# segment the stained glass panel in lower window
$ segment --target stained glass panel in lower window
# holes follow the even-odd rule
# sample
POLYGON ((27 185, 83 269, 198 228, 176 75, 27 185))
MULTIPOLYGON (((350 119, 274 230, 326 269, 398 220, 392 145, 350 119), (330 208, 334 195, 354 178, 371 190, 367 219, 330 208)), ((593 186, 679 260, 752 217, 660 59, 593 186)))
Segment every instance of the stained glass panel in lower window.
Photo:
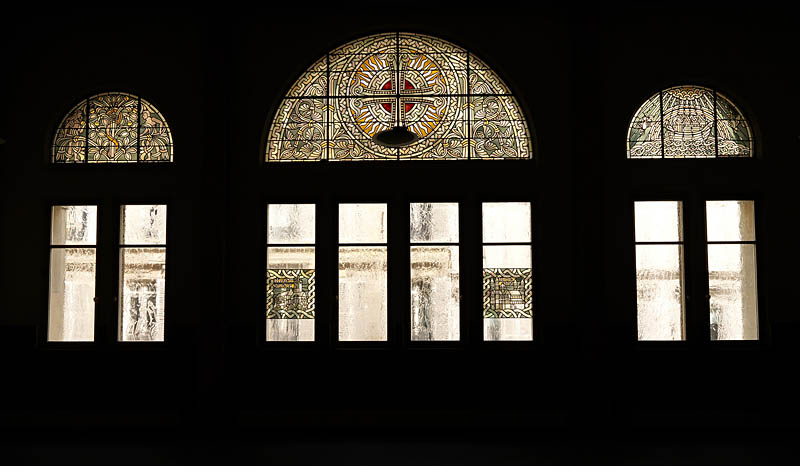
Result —
POLYGON ((532 340, 532 259, 530 246, 524 245, 483 246, 483 302, 484 340, 497 341, 532 340))
POLYGON ((267 253, 267 260, 266 335, 267 341, 314 341, 314 331, 316 296, 315 247, 269 247, 267 253))

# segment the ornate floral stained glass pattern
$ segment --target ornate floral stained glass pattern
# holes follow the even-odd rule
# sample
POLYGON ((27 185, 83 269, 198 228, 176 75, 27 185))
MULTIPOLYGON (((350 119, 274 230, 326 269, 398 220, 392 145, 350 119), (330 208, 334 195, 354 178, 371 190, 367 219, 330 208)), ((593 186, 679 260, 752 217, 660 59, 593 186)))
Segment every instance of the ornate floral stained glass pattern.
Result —
POLYGON ((57 163, 152 162, 172 162, 173 148, 171 133, 161 113, 147 101, 131 94, 117 92, 100 94, 81 102, 70 111, 57 128, 52 150, 52 162, 57 163))
POLYGON ((627 149, 629 158, 750 157, 753 151, 753 141, 750 128, 739 109, 727 98, 713 90, 697 86, 680 86, 664 90, 648 99, 637 111, 629 127, 627 149))
POLYGON ((500 78, 483 63, 468 52, 448 42, 429 36, 405 33, 386 33, 372 36, 348 43, 334 50, 310 67, 291 88, 277 112, 268 135, 266 161, 441 159, 453 160, 475 158, 500 159, 531 159, 531 143, 524 117, 516 101, 500 78), (416 143, 402 148, 387 148, 372 142, 377 133, 402 124, 420 137, 416 143))
POLYGON ((483 268, 483 305, 485 318, 532 318, 532 270, 528 268, 483 268))

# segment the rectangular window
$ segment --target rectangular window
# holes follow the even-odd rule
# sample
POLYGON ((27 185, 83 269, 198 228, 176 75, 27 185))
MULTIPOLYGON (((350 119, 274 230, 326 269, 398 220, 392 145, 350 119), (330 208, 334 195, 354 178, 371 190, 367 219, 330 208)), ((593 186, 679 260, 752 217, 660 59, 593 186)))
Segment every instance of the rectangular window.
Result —
POLYGON ((118 337, 119 341, 164 341, 166 237, 167 205, 123 205, 120 211, 120 283, 119 328, 118 337))
POLYGON ((387 280, 388 276, 387 257, 387 204, 339 204, 339 211, 338 285, 339 313, 339 341, 387 341, 387 280))
POLYGON ((266 341, 314 341, 315 301, 315 204, 270 204, 268 208, 266 328, 266 341))
POLYGON ((483 286, 484 340, 488 341, 509 340, 533 340, 532 317, 532 259, 531 204, 526 202, 495 202, 482 204, 483 274, 483 286))
POLYGON ((97 219, 97 206, 53 206, 51 214, 50 283, 49 298, 48 341, 94 341, 94 331, 97 219))
POLYGON ((411 290, 411 340, 418 341, 459 340, 459 288, 458 203, 411 203, 410 208, 410 244, 411 290))
POLYGON ((706 207, 710 324, 711 340, 758 340, 757 292, 756 281, 756 250, 754 201, 706 201, 706 207))
POLYGON ((642 201, 634 203, 637 301, 638 340, 685 340, 685 329, 684 268, 683 263, 683 226, 682 203, 678 201, 642 201))

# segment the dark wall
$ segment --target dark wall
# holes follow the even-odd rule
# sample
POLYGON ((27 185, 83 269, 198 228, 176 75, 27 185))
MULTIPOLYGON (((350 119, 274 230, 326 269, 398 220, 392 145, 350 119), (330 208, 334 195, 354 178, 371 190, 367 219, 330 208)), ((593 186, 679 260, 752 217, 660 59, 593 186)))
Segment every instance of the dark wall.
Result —
MULTIPOLYGON (((21 446, 21 463, 103 456, 124 448, 141 448, 126 459, 180 464, 199 439, 213 458, 240 455, 302 463, 333 457, 372 462, 371 452, 390 461, 452 458, 465 462, 584 464, 600 458, 625 462, 658 461, 661 446, 683 462, 729 459, 764 464, 766 451, 781 451, 799 423, 794 373, 800 320, 793 304, 790 218, 798 208, 791 178, 800 147, 793 61, 798 44, 791 21, 778 12, 726 13, 703 9, 679 14, 656 8, 609 11, 546 10, 523 15, 402 17, 311 15, 215 13, 196 17, 172 14, 116 22, 100 14, 16 17, 3 33, 2 192, 0 346, 4 378, 0 428, 21 446), (318 202, 323 220, 326 207, 352 200, 402 203, 430 199, 458 201, 466 206, 463 222, 476 228, 461 242, 476 245, 481 200, 528 199, 534 202, 535 343, 497 347, 480 344, 480 321, 473 317, 461 345, 433 349, 408 345, 402 337, 402 316, 408 301, 401 292, 390 295, 393 341, 381 348, 345 348, 334 343, 335 289, 320 277, 318 345, 296 349, 263 345, 265 203, 293 200, 318 202), (474 52, 504 78, 525 110, 535 142, 535 162, 424 162, 263 165, 265 132, 285 91, 312 62, 340 44, 369 34, 397 30, 436 35, 474 52), (687 341, 668 345, 636 343, 632 200, 665 197, 697 203, 717 195, 757 199, 761 340, 712 346, 704 337, 701 305, 695 305, 687 341), (49 207, 57 203, 96 203, 109 212, 124 202, 165 202, 169 205, 166 344, 122 346, 114 341, 116 271, 98 269, 97 342, 88 345, 54 346, 42 341, 47 312, 49 207), (757 136, 757 157, 744 160, 627 161, 623 145, 629 121, 640 104, 659 89, 680 84, 704 84, 730 96, 746 114, 757 136), (84 97, 115 89, 143 96, 165 114, 173 133, 176 161, 168 166, 49 166, 51 134, 65 113, 84 97), (184 433, 185 444, 167 440, 184 433)), ((464 312, 479 300, 479 264, 463 271, 464 312)), ((328 258, 336 244, 320 242, 318 255, 328 258)), ((394 256, 400 262, 404 244, 394 239, 394 256)))

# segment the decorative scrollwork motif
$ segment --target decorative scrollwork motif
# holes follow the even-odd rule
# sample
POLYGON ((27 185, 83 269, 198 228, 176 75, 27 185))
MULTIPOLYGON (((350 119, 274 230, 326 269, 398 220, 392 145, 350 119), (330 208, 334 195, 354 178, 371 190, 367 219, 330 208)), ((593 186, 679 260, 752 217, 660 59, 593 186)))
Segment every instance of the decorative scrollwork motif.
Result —
POLYGON ((267 319, 315 319, 315 271, 311 269, 269 269, 267 281, 267 319))
POLYGON ((145 161, 168 162, 172 161, 173 147, 171 133, 162 114, 150 103, 134 95, 118 92, 96 95, 79 103, 65 117, 57 129, 54 138, 52 150, 52 161, 56 163, 75 163, 130 162, 145 161))
POLYGON ((343 45, 316 62, 292 87, 277 112, 269 132, 267 144, 267 161, 430 159, 502 158, 530 158, 531 151, 527 125, 516 101, 496 74, 467 51, 445 41, 425 35, 402 33, 388 33, 372 36, 343 45), (405 126, 420 137, 416 143, 402 148, 387 148, 373 142, 373 136, 396 126, 405 126), (301 131, 294 124, 298 100, 310 100, 319 112, 318 118, 312 118, 313 131, 301 131), (484 104, 496 107, 492 115, 478 115, 477 107, 484 104))
POLYGON ((485 318, 532 318, 532 268, 483 268, 483 306, 485 318))

